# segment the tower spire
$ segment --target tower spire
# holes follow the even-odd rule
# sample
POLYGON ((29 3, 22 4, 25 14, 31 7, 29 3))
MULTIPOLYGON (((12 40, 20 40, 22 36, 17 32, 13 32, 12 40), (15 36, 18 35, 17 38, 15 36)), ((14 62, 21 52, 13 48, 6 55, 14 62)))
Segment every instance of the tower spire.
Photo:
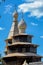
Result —
POLYGON ((13 14, 13 19, 14 21, 17 20, 18 16, 18 13, 16 9, 16 4, 15 6, 15 10, 13 14))
POLYGON ((9 38, 19 33, 18 28, 18 23, 17 19, 18 17, 18 13, 16 9, 16 8, 15 6, 15 10, 13 14, 13 21, 10 32, 8 38, 9 38))

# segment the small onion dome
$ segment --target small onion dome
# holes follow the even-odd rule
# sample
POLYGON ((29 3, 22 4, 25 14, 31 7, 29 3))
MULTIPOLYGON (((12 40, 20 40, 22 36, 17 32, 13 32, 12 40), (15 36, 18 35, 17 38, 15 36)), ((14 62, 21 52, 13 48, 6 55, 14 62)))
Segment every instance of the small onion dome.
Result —
POLYGON ((26 28, 26 24, 23 18, 18 25, 19 31, 19 33, 24 33, 26 28))
POLYGON ((18 18, 18 14, 16 10, 13 14, 14 19, 15 18, 18 18))

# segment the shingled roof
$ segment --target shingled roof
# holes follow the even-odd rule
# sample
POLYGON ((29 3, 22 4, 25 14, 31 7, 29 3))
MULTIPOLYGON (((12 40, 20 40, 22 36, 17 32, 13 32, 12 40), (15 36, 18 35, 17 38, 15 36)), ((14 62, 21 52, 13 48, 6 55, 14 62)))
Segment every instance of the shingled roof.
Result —
POLYGON ((7 55, 6 54, 5 58, 12 57, 16 57, 14 56, 18 57, 17 56, 21 57, 22 55, 22 57, 25 56, 32 56, 41 57, 43 56, 40 56, 34 53, 12 53, 7 55))

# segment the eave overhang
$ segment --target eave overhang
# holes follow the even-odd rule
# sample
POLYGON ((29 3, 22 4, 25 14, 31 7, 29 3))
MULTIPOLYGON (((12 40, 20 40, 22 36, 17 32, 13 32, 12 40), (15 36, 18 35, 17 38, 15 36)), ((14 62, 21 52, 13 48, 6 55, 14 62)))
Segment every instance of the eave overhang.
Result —
POLYGON ((43 56, 39 56, 38 54, 32 53, 13 53, 9 54, 3 57, 4 60, 4 58, 7 59, 5 58, 17 57, 38 57, 43 58, 43 56))

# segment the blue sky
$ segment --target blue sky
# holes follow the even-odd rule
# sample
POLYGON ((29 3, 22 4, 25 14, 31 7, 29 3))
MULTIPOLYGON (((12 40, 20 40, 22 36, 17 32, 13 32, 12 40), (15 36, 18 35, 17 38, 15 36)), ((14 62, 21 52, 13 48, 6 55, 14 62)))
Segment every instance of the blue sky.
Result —
POLYGON ((22 16, 21 10, 23 13, 23 17, 27 25, 26 32, 28 34, 30 34, 34 36, 32 40, 32 43, 40 45, 39 46, 37 50, 37 52, 38 54, 43 56, 43 0, 5 0, 5 2, 2 2, 2 0, 0 0, 1 4, 0 5, 0 16, 1 14, 0 23, 0 52, 2 55, 3 57, 4 53, 5 47, 6 46, 5 39, 7 39, 11 26, 12 22, 13 22, 13 18, 12 13, 13 13, 15 9, 15 6, 16 4, 16 8, 18 12, 18 22, 21 20, 22 16), (20 14, 21 14, 21 15, 20 16, 20 14))

